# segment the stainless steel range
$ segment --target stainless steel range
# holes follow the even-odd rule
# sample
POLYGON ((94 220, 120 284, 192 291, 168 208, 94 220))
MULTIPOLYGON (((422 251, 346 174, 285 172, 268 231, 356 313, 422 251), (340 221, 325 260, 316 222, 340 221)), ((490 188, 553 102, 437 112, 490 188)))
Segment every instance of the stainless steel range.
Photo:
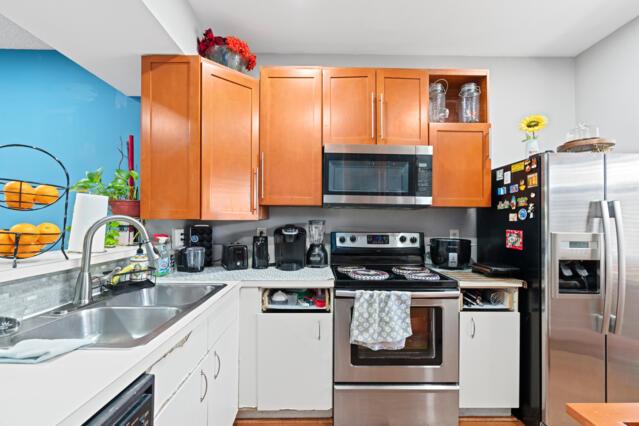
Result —
POLYGON ((402 426, 423 425, 452 426, 458 424, 458 394, 459 388, 458 347, 459 287, 455 280, 424 267, 424 237, 422 233, 382 233, 332 232, 331 237, 331 264, 335 278, 334 386, 334 421, 336 426, 402 426), (399 290, 412 292, 411 319, 413 335, 407 339, 404 349, 374 351, 359 345, 351 345, 349 337, 352 312, 356 290, 399 290))

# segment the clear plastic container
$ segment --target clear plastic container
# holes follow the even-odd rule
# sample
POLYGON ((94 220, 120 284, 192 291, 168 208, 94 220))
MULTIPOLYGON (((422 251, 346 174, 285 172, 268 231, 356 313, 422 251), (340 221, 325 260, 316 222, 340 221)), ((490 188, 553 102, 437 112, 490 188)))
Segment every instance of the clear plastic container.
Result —
POLYGON ((166 235, 155 235, 156 242, 154 247, 157 249, 159 257, 158 262, 158 267, 156 272, 156 276, 164 276, 168 275, 171 271, 171 253, 169 241, 169 237, 166 235))
POLYGON ((475 123, 480 121, 480 101, 481 89, 475 82, 470 82, 462 85, 459 94, 459 108, 458 112, 459 116, 459 121, 465 123, 475 123))
POLYGON ((446 107, 446 95, 448 88, 448 82, 444 79, 439 79, 429 85, 429 118, 431 122, 445 122, 449 115, 449 111, 446 107))

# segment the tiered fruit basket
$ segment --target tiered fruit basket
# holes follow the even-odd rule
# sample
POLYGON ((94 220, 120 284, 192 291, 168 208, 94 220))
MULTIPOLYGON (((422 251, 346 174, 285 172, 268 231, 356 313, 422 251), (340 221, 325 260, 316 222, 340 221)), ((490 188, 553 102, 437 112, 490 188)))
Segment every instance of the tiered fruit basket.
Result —
MULTIPOLYGON (((44 223, 37 226, 29 224, 17 224, 9 230, 0 229, 0 258, 11 259, 15 269, 18 259, 30 258, 51 250, 59 244, 59 248, 66 259, 69 259, 64 249, 65 241, 65 232, 67 225, 68 196, 70 184, 68 171, 61 161, 44 149, 37 147, 19 144, 0 145, 0 150, 12 148, 34 150, 53 160, 60 168, 64 174, 66 180, 64 185, 18 179, 0 176, 0 208, 24 212, 44 209, 64 200, 64 211, 61 229, 50 223, 44 223)), ((0 151, 0 156, 4 155, 0 151)))

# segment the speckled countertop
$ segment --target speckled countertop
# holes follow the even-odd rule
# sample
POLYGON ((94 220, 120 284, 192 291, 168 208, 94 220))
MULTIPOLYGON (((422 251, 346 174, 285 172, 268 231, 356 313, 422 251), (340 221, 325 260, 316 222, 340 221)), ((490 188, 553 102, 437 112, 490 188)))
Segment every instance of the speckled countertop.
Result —
POLYGON ((228 271, 219 266, 205 268, 204 272, 198 273, 176 272, 165 277, 158 278, 158 282, 163 282, 167 283, 176 282, 222 282, 241 281, 245 287, 253 285, 264 287, 271 287, 265 284, 269 282, 278 282, 280 286, 300 286, 295 282, 313 282, 315 287, 333 287, 333 283, 334 277, 330 267, 322 268, 306 268, 296 271, 284 271, 271 267, 264 269, 251 269, 228 271), (317 285, 320 281, 323 285, 317 285))

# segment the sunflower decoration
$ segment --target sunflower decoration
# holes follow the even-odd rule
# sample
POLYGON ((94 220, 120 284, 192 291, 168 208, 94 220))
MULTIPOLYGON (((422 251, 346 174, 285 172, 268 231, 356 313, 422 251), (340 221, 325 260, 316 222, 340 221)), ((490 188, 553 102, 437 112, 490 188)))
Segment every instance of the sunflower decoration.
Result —
POLYGON ((542 115, 531 115, 522 119, 520 123, 520 129, 526 133, 526 138, 523 140, 524 142, 530 139, 536 139, 536 132, 537 132, 543 129, 547 126, 548 118, 542 115))

